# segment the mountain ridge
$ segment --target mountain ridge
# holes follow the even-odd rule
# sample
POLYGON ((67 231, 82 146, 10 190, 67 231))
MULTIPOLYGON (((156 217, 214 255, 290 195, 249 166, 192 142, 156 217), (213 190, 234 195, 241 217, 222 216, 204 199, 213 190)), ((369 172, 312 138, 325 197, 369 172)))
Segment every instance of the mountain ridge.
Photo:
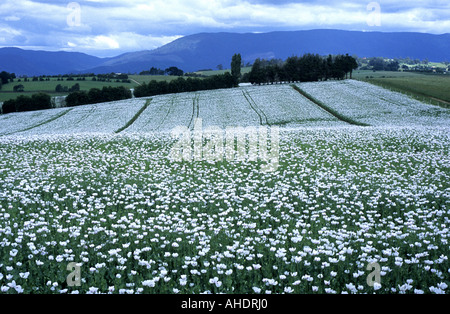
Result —
POLYGON ((252 62, 257 58, 274 58, 285 59, 290 56, 311 53, 322 55, 347 53, 361 57, 374 57, 424 59, 432 61, 450 61, 450 33, 438 35, 422 33, 400 32, 370 32, 335 30, 309 30, 307 31, 277 31, 265 33, 231 33, 227 32, 213 33, 200 33, 186 36, 153 50, 148 50, 125 53, 111 58, 100 58, 77 52, 53 52, 22 50, 10 50, 15 48, 0 48, 0 69, 20 75, 48 75, 78 73, 109 73, 113 72, 136 73, 155 67, 163 69, 172 66, 177 66, 187 72, 210 68, 214 70, 220 63, 226 67, 231 61, 232 54, 241 53, 244 62, 252 62))

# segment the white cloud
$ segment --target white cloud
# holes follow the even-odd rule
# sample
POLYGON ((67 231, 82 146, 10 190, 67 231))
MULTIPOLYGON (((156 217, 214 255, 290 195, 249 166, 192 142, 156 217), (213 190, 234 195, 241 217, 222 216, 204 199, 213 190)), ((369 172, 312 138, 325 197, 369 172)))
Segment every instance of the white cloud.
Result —
POLYGON ((175 40, 183 36, 163 36, 159 37, 155 36, 145 36, 133 33, 123 32, 125 33, 120 33, 88 37, 84 36, 74 36, 64 43, 62 48, 66 51, 76 51, 88 53, 98 52, 100 51, 105 56, 115 56, 124 51, 149 50, 155 49, 159 47, 175 40))
POLYGON ((10 27, 2 25, 0 25, 0 33, 4 36, 16 36, 21 35, 21 33, 20 31, 10 27))
POLYGON ((20 17, 14 16, 8 16, 3 19, 6 21, 12 22, 19 21, 22 19, 20 17))
POLYGON ((231 31, 236 32, 260 32, 280 30, 293 30, 323 28, 336 28, 352 30, 399 31, 415 31, 439 34, 450 31, 450 2, 446 0, 418 0, 400 1, 388 0, 378 1, 381 6, 381 27, 371 27, 367 25, 367 4, 373 0, 362 1, 354 0, 349 1, 327 0, 318 1, 258 0, 102 0, 70 0, 66 1, 48 0, 0 0, 0 19, 9 29, 9 34, 2 33, 3 41, 14 43, 14 36, 10 34, 13 29, 27 38, 30 45, 42 45, 50 48, 83 49, 93 52, 109 50, 114 53, 144 49, 152 49, 182 35, 204 32, 231 31), (71 12, 66 5, 72 1, 78 2, 80 6, 80 25, 67 25, 67 17, 71 12))

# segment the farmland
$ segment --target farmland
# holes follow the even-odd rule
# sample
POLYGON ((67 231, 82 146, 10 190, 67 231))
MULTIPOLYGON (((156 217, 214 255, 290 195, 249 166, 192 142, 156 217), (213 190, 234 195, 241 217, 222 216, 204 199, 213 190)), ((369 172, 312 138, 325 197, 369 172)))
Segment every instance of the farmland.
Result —
POLYGON ((287 293, 375 293, 386 294, 409 293, 448 293, 450 288, 449 245, 450 229, 449 111, 361 81, 348 80, 290 85, 251 86, 231 89, 166 95, 108 103, 0 116, 0 293, 237 293, 244 294, 287 293), (278 147, 278 168, 263 172, 264 161, 248 154, 248 158, 231 160, 172 161, 171 150, 177 140, 170 131, 180 126, 193 130, 195 119, 202 119, 203 128, 254 127, 280 131, 278 146, 271 137, 271 149, 278 147), (68 286, 69 263, 75 263, 80 269, 80 285, 68 286), (370 286, 371 265, 378 265, 380 280, 370 286), (344 117, 367 126, 352 125, 338 117, 344 117), (312 97, 305 98, 298 90, 312 97))
POLYGON ((58 81, 57 78, 49 78, 49 81, 33 81, 30 79, 27 81, 16 79, 10 83, 2 86, 0 93, 0 102, 15 98, 21 95, 30 95, 41 92, 49 94, 52 96, 61 96, 69 94, 67 92, 59 93, 55 91, 57 85, 59 84, 69 88, 78 83, 80 86, 80 90, 87 91, 93 88, 101 89, 104 87, 115 87, 124 86, 131 89, 143 83, 147 83, 151 80, 163 81, 168 81, 178 78, 174 76, 155 76, 129 75, 130 83, 118 82, 114 79, 107 81, 92 81, 92 77, 89 77, 84 80, 77 80, 78 78, 74 76, 74 81, 67 81, 67 78, 64 78, 64 81, 58 81), (14 86, 22 84, 24 87, 24 92, 14 92, 14 86))
POLYGON ((450 86, 450 75, 423 74, 406 72, 385 72, 359 71, 355 74, 355 78, 367 82, 386 88, 409 95, 421 101, 441 106, 445 108, 450 108, 450 92, 448 87, 450 86))

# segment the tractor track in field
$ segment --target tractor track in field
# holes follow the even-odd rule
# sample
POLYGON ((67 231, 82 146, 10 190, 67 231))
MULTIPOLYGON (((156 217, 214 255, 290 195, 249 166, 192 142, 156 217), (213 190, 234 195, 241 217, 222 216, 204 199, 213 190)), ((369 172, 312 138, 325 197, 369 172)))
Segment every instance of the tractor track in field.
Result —
POLYGON ((266 125, 271 126, 271 125, 268 120, 267 116, 262 109, 259 108, 256 103, 253 99, 248 91, 243 91, 243 95, 247 101, 251 108, 259 117, 261 126, 266 125), (265 124, 264 122, 265 120, 265 124))
POLYGON ((303 97, 307 99, 315 104, 319 107, 327 112, 339 120, 343 122, 347 123, 351 125, 368 127, 370 125, 356 121, 352 119, 341 114, 335 110, 327 106, 306 92, 296 85, 291 85, 291 87, 295 90, 303 97))
POLYGON ((163 126, 165 121, 166 121, 168 116, 170 115, 171 111, 174 106, 175 101, 175 97, 174 96, 171 100, 170 106, 168 106, 168 110, 165 116, 161 121, 161 122, 155 129, 155 131, 157 131, 163 126))
POLYGON ((5 136, 12 135, 12 134, 25 132, 39 127, 45 125, 54 121, 64 116, 74 109, 75 108, 71 108, 69 109, 64 111, 42 122, 36 124, 32 126, 21 130, 8 133, 4 134, 0 134, 0 136, 5 136))
POLYGON ((195 122, 194 120, 199 118, 199 101, 200 95, 198 94, 197 93, 195 97, 193 100, 193 110, 192 114, 191 119, 188 126, 189 129, 193 130, 194 126, 195 126, 195 122))
POLYGON ((450 102, 444 100, 434 97, 429 97, 432 99, 436 101, 438 101, 444 103, 448 105, 450 105, 450 102))
POLYGON ((94 113, 97 108, 97 106, 96 105, 92 105, 91 109, 86 113, 75 123, 73 124, 78 124, 84 120, 88 117, 93 113, 94 113))
POLYGON ((131 126, 142 114, 149 106, 152 100, 153 99, 148 99, 144 105, 135 115, 126 125, 114 132, 117 134, 121 133, 122 132, 131 126))

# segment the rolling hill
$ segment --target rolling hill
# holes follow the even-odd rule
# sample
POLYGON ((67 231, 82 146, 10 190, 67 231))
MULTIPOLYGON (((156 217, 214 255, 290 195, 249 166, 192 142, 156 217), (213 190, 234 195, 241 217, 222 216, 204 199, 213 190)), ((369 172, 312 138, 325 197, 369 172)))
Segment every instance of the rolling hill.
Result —
POLYGON ((306 53, 315 53, 323 55, 348 53, 362 57, 382 56, 387 58, 408 57, 415 59, 427 59, 437 61, 442 61, 450 59, 450 34, 436 35, 420 33, 397 33, 367 32, 332 30, 311 30, 307 31, 275 32, 255 34, 255 33, 240 34, 236 33, 204 33, 186 36, 154 50, 148 51, 131 52, 112 58, 98 58, 79 53, 57 52, 40 52, 6 48, 0 49, 0 69, 19 74, 35 75, 46 74, 57 74, 86 72, 103 73, 119 72, 134 73, 143 71, 152 67, 165 68, 172 66, 176 66, 186 71, 194 71, 210 68, 214 69, 220 64, 228 66, 232 55, 237 52, 241 53, 244 62, 252 62, 257 58, 279 58, 284 59, 293 55, 300 55, 306 53))
POLYGON ((0 48, 0 70, 19 75, 26 75, 30 76, 39 75, 50 75, 67 74, 77 72, 82 72, 86 70, 97 66, 107 60, 81 53, 73 52, 59 52, 37 51, 25 50, 17 48, 0 48))
POLYGON ((256 86, 129 99, 118 102, 0 115, 0 283, 3 294, 181 294, 293 294, 448 294, 449 229, 449 157, 450 111, 421 103, 403 95, 362 82, 346 80, 336 81, 256 86), (363 127, 346 122, 330 111, 369 125, 363 127), (310 101, 299 90, 312 96, 310 101))
POLYGON ((152 51, 131 53, 110 59, 101 66, 94 69, 94 72, 109 72, 113 69, 120 72, 134 72, 154 66, 164 68, 168 66, 177 66, 187 71, 195 71, 206 68, 216 68, 218 64, 229 65, 233 53, 240 52, 245 62, 252 62, 257 58, 279 58, 284 59, 290 56, 308 53, 317 53, 322 55, 347 53, 354 55, 369 57, 380 56, 389 58, 408 57, 415 59, 444 60, 450 58, 450 34, 438 35, 415 33, 356 32, 333 30, 314 30, 310 31, 278 32, 255 34, 213 33, 204 33, 184 37, 152 51))

